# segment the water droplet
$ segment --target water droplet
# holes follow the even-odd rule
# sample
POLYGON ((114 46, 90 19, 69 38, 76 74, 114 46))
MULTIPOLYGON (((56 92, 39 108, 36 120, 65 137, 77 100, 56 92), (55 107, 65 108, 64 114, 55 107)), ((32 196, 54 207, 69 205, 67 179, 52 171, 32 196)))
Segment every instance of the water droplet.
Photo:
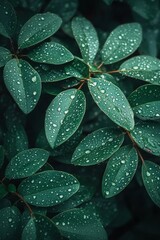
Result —
POLYGON ((124 164, 125 162, 125 160, 121 160, 121 163, 124 164))
POLYGON ((151 176, 150 172, 147 171, 146 174, 148 177, 151 176))
POLYGON ((32 82, 36 82, 36 76, 35 76, 33 77, 32 78, 32 82))
POLYGON ((88 154, 92 151, 89 150, 86 150, 85 153, 88 154))
POLYGON ((9 218, 8 221, 11 222, 12 222, 12 218, 9 218))
POLYGON ((71 97, 69 98, 74 99, 75 97, 75 95, 71 95, 71 97))
POLYGON ((34 97, 37 93, 35 90, 33 93, 34 97))

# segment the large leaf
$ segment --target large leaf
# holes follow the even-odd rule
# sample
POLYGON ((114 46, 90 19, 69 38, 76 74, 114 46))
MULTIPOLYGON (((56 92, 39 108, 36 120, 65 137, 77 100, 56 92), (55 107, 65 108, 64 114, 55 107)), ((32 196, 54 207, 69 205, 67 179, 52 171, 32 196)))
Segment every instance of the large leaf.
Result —
POLYGON ((160 181, 160 166, 157 164, 153 162, 149 161, 145 161, 145 162, 142 166, 142 176, 144 185, 149 195, 155 204, 159 207, 160 207, 160 187, 159 189, 160 181))
POLYGON ((54 240, 52 239, 58 240, 58 239, 60 240, 61 238, 60 234, 57 228, 53 222, 47 217, 39 214, 34 214, 34 217, 29 220, 23 230, 22 235, 22 240, 54 240))
POLYGON ((45 123, 45 130, 47 139, 52 148, 61 144, 67 140, 67 139, 73 135, 78 128, 83 118, 85 111, 86 106, 86 102, 85 97, 82 91, 75 89, 70 89, 62 92, 55 97, 49 106, 46 112, 45 123))
POLYGON ((72 24, 72 28, 73 34, 76 40, 81 52, 83 59, 88 63, 93 63, 99 47, 99 43, 98 38, 96 31, 93 26, 92 23, 83 17, 77 17, 73 19, 72 24))
POLYGON ((107 198, 112 197, 118 194, 119 193, 129 184, 133 177, 136 171, 138 163, 138 156, 136 150, 131 146, 123 146, 110 158, 108 162, 103 176, 102 185, 102 191, 103 195, 107 198))
POLYGON ((16 27, 17 21, 16 13, 15 12, 12 6, 7 0, 2 0, 4 1, 0 1, 0 34, 8 38, 12 37, 14 35, 16 27))
POLYGON ((62 21, 60 17, 55 14, 47 12, 48 13, 45 13, 37 14, 32 17, 25 23, 20 32, 18 41, 18 45, 20 49, 26 48, 34 45, 41 42, 49 37, 55 33, 60 27, 62 23, 62 21))
POLYGON ((102 60, 105 64, 109 64, 114 63, 120 60, 125 58, 133 53, 139 46, 142 40, 142 31, 141 26, 137 23, 128 23, 119 26, 111 32, 104 45, 102 51, 101 56, 102 54, 102 60))
POLYGON ((131 135, 134 140, 139 146, 139 147, 148 152, 154 155, 159 156, 160 156, 160 123, 152 122, 148 121, 146 122, 141 122, 135 125, 135 127, 132 132, 131 130, 131 135))
POLYGON ((21 220, 21 215, 19 211, 16 207, 12 206, 14 207, 7 207, 0 209, 0 232, 1 234, 0 239, 3 240, 15 240, 20 239, 21 220))
MULTIPOLYGON (((111 82, 103 79, 93 78, 88 82, 89 89, 92 96, 94 100, 101 110, 114 122, 120 126, 128 130, 132 130, 134 127, 134 117, 133 112, 128 102, 128 101, 123 93, 120 89, 120 88, 115 85, 111 82)), ((110 75, 108 75, 108 80, 110 80, 110 75)))
POLYGON ((124 62, 120 67, 120 73, 127 76, 141 80, 152 83, 153 84, 160 84, 160 60, 156 58, 149 56, 145 56, 141 55, 143 56, 137 56, 130 59, 124 62))
POLYGON ((47 162, 49 155, 49 153, 45 150, 43 149, 33 148, 31 149, 25 150, 19 153, 12 159, 11 160, 9 164, 7 165, 5 173, 5 176, 10 179, 18 179, 30 176, 34 174, 37 171, 47 162))
POLYGON ((59 214, 52 219, 63 236, 68 238, 71 240, 98 240, 107 240, 107 235, 101 223, 97 218, 97 217, 93 215, 89 215, 87 211, 82 209, 72 209, 59 214))
POLYGON ((47 207, 55 205, 60 203, 70 198, 73 194, 77 192, 79 188, 79 183, 77 179, 71 175, 65 172, 50 170, 49 170, 39 173, 38 173, 22 181, 18 188, 18 191, 23 197, 27 202, 33 205, 43 207, 47 207))
POLYGON ((134 112, 137 117, 141 119, 147 120, 154 119, 152 120, 160 119, 160 86, 148 84, 146 85, 141 86, 134 91, 129 97, 129 101, 134 112))
POLYGON ((117 151, 123 142, 124 139, 123 134, 120 130, 109 128, 103 128, 95 131, 85 137, 80 143, 75 150, 72 157, 72 163, 76 165, 86 166, 93 165, 97 164, 104 161, 117 151))
POLYGON ((33 61, 43 63, 59 65, 62 64, 72 61, 74 58, 74 57, 71 52, 62 45, 58 43, 54 42, 46 42, 32 50, 27 56, 33 61))
POLYGON ((5 66, 3 76, 4 74, 4 81, 7 88, 10 93, 22 111, 27 114, 28 113, 32 111, 35 107, 40 97, 41 91, 41 80, 39 75, 36 70, 32 68, 32 67, 29 63, 24 60, 12 59, 5 66))
POLYGON ((0 48, 0 67, 3 67, 8 61, 12 59, 12 54, 7 48, 1 47, 0 48))

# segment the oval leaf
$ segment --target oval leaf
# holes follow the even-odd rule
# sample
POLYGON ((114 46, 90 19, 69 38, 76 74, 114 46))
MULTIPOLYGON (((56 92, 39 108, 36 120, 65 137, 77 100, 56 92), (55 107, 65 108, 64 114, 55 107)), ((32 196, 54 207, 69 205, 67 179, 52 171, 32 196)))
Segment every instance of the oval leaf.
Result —
POLYGON ((83 139, 74 151, 71 162, 76 165, 85 166, 94 165, 104 161, 108 158, 115 152, 117 151, 123 142, 124 139, 123 134, 120 130, 108 128, 104 128, 93 132, 83 139))
POLYGON ((141 122, 135 125, 135 127, 132 132, 131 130, 131 135, 134 140, 139 146, 139 147, 148 152, 154 155, 159 156, 160 156, 160 124, 155 122, 151 122, 147 121, 148 122, 141 122))
POLYGON ((18 45, 21 49, 29 47, 41 42, 49 37, 55 33, 60 27, 62 23, 62 21, 60 17, 55 14, 51 13, 48 12, 48 13, 37 14, 32 17, 25 23, 20 32, 18 40, 18 45))
POLYGON ((88 63, 93 63, 99 47, 99 42, 98 37, 96 31, 91 22, 86 19, 83 17, 77 17, 73 19, 72 24, 72 28, 73 34, 76 40, 81 52, 83 59, 88 63))
POLYGON ((3 67, 8 61, 12 59, 12 54, 7 48, 1 47, 0 48, 0 67, 3 67))
POLYGON ((107 240, 107 235, 101 223, 97 218, 97 217, 93 215, 89 215, 88 212, 82 209, 72 209, 59 214, 55 217, 52 220, 60 231, 63 236, 70 239, 71 240, 98 240, 107 240))
MULTIPOLYGON (((120 126, 128 130, 132 130, 134 127, 134 117, 133 112, 128 102, 128 101, 122 91, 115 85, 111 82, 103 79, 92 78, 88 83, 89 89, 92 96, 94 100, 101 110, 114 122, 120 126)), ((108 75, 108 79, 113 78, 108 75)))
POLYGON ((44 43, 41 45, 32 50, 27 56, 33 61, 43 63, 59 65, 62 64, 72 61, 74 58, 74 57, 71 52, 62 45, 58 43, 54 42, 46 42, 48 43, 44 43))
POLYGON ((56 240, 61 239, 60 233, 59 232, 57 228, 53 222, 47 217, 39 214, 34 214, 34 218, 31 218, 26 225, 23 230, 22 235, 22 240, 26 240, 37 239, 39 240, 54 239, 56 240))
POLYGON ((17 154, 10 162, 7 166, 5 173, 5 176, 9 179, 18 179, 30 176, 34 174, 37 171, 47 162, 49 155, 49 154, 46 150, 35 148, 31 149, 25 150, 17 154))
POLYGON ((159 186, 160 184, 160 167, 159 165, 154 163, 150 161, 145 161, 145 162, 142 166, 142 177, 144 185, 149 195, 155 204, 159 207, 160 207, 160 190, 159 186))
POLYGON ((27 114, 28 113, 32 111, 35 107, 40 97, 41 91, 41 80, 39 75, 36 70, 32 68, 32 67, 29 63, 24 60, 11 59, 5 66, 3 76, 4 74, 4 81, 7 88, 10 93, 22 111, 27 114))
POLYGON ((120 73, 127 76, 141 80, 152 83, 153 84, 160 84, 160 60, 156 58, 149 56, 136 56, 124 62, 120 67, 120 73))
POLYGON ((138 48, 142 40, 142 30, 140 24, 136 23, 127 23, 129 24, 124 24, 119 26, 111 32, 104 45, 101 53, 102 57, 102 61, 106 64, 111 64, 119 61, 125 58, 135 52, 137 48, 138 48))
POLYGON ((67 173, 59 171, 49 170, 50 171, 45 171, 34 175, 22 181, 18 188, 18 191, 23 197, 27 202, 35 206, 46 207, 52 206, 60 203, 70 198, 73 194, 77 192, 79 188, 79 183, 77 179, 71 175, 67 173))
POLYGON ((16 13, 15 12, 12 6, 8 1, 4 0, 2 1, 0 1, 0 34, 8 38, 12 37, 14 35, 16 27, 17 21, 16 13))
POLYGON ((75 89, 71 89, 64 91, 57 95, 53 100, 49 106, 46 113, 45 120, 45 130, 47 139, 52 148, 61 144, 67 140, 67 139, 73 135, 78 128, 83 118, 85 111, 86 106, 86 102, 85 97, 82 91, 75 89))
POLYGON ((146 85, 141 86, 133 92, 132 93, 129 97, 129 101, 134 112, 137 117, 141 119, 148 120, 152 120, 160 119, 160 86, 148 84, 146 85))
POLYGON ((136 150, 131 146, 123 146, 110 158, 108 162, 103 176, 102 185, 102 192, 104 196, 104 197, 109 198, 114 196, 121 192, 130 182, 132 179, 136 171, 138 164, 138 156, 136 150))

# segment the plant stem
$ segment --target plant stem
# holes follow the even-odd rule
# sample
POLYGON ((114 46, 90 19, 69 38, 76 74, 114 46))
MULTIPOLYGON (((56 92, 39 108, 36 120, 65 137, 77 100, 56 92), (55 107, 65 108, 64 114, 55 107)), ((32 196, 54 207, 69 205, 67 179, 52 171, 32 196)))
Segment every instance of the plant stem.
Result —
POLYGON ((25 204, 29 211, 31 216, 33 216, 33 212, 29 205, 23 198, 19 193, 15 192, 14 194, 25 204))

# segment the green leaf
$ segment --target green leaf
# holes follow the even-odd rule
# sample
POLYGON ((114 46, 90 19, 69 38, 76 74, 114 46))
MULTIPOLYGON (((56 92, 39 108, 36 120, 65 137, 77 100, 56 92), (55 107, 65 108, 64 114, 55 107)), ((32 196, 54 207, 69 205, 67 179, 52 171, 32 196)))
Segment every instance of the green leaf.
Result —
POLYGON ((0 67, 3 67, 8 61, 12 59, 12 54, 7 48, 1 47, 0 48, 0 67))
POLYGON ((36 172, 47 162, 49 155, 49 153, 45 150, 43 149, 34 148, 26 150, 25 150, 19 153, 13 158, 11 160, 7 166, 6 168, 5 175, 8 179, 18 179, 30 176, 34 174, 36 172))
POLYGON ((50 240, 55 239, 60 240, 61 238, 60 234, 57 228, 54 224, 48 217, 38 214, 34 214, 34 217, 30 219, 24 228, 22 234, 22 240, 50 240))
POLYGON ((73 19, 72 24, 72 28, 73 34, 76 40, 81 52, 83 58, 87 63, 91 63, 92 64, 94 60, 98 50, 99 46, 99 42, 97 34, 95 29, 90 21, 83 17, 77 17, 73 19))
POLYGON ((47 42, 40 45, 31 51, 27 56, 33 61, 43 63, 59 65, 62 64, 72 61, 74 58, 74 57, 71 52, 62 45, 58 43, 54 42, 47 42))
POLYGON ((72 157, 72 163, 76 165, 85 166, 94 165, 104 161, 117 151, 123 142, 124 139, 123 134, 120 130, 116 129, 108 128, 103 128, 95 131, 85 137, 80 143, 75 150, 72 157))
POLYGON ((78 128, 83 118, 85 112, 86 104, 85 96, 81 90, 73 89, 69 89, 62 92, 56 96, 50 104, 46 112, 45 121, 45 130, 47 139, 49 143, 52 148, 61 144, 67 140, 67 139, 73 135, 78 128))
POLYGON ((12 6, 8 1, 4 0, 2 1, 0 1, 0 34, 8 38, 12 37, 14 35, 16 27, 17 21, 16 13, 15 12, 12 6))
POLYGON ((72 209, 59 214, 52 219, 63 236, 70 239, 71 240, 98 240, 107 240, 107 235, 101 223, 97 218, 97 217, 93 215, 89 215, 87 211, 84 210, 86 209, 72 209))
POLYGON ((133 147, 128 145, 129 146, 124 146, 119 149, 109 160, 106 167, 103 177, 102 182, 102 192, 104 197, 109 198, 114 196, 121 192, 130 182, 132 179, 136 171, 138 164, 138 156, 136 151, 133 147))
POLYGON ((0 226, 1 240, 15 240, 20 239, 21 220, 21 216, 19 211, 18 208, 14 207, 8 207, 0 209, 0 217, 1 215, 0 222, 0 226))
POLYGON ((145 162, 142 166, 142 177, 144 185, 149 195, 155 204, 159 207, 160 207, 160 187, 159 189, 160 181, 160 166, 157 164, 153 162, 149 161, 145 161, 145 162))
POLYGON ((139 146, 141 148, 147 152, 157 156, 160 156, 160 124, 155 122, 148 121, 146 122, 140 122, 136 124, 132 132, 131 130, 131 135, 134 140, 139 146))
POLYGON ((0 145, 0 169, 2 167, 4 160, 4 152, 5 154, 4 149, 2 145, 0 145))
POLYGON ((152 83, 153 84, 160 84, 160 60, 156 58, 149 56, 136 56, 124 62, 120 67, 120 73, 127 76, 141 80, 152 83))
POLYGON ((11 59, 5 66, 3 75, 5 84, 8 90, 21 110, 26 114, 32 111, 35 107, 40 97, 41 91, 41 80, 39 75, 36 70, 32 68, 32 67, 29 63, 24 60, 11 59))
MULTIPOLYGON (((94 100, 101 110, 114 122, 120 126, 128 130, 132 130, 134 127, 134 117, 133 112, 128 102, 128 101, 123 93, 120 89, 120 88, 115 85, 111 82, 103 79, 93 78, 88 82, 89 89, 92 96, 94 100)), ((112 79, 112 76, 108 75, 108 79, 109 81, 111 77, 112 79)))
POLYGON ((70 198, 73 194, 77 192, 79 188, 79 183, 77 179, 71 175, 65 172, 50 170, 49 171, 45 171, 34 175, 22 181, 18 188, 18 191, 23 197, 27 202, 35 206, 46 207, 56 205, 70 198))
POLYGON ((18 40, 18 45, 20 49, 26 48, 34 45, 41 42, 46 39, 53 35, 60 27, 62 23, 62 21, 60 17, 55 14, 47 12, 48 13, 45 13, 37 14, 32 17, 25 23, 20 32, 18 40))
POLYGON ((160 119, 160 86, 156 85, 147 84, 139 87, 134 92, 133 91, 129 97, 129 101, 134 112, 137 117, 141 119, 148 120, 152 120, 160 119))
POLYGON ((142 40, 142 31, 141 26, 137 23, 128 23, 119 26, 111 32, 104 45, 101 53, 102 57, 102 61, 106 64, 111 64, 119 61, 134 53, 139 46, 142 40))

